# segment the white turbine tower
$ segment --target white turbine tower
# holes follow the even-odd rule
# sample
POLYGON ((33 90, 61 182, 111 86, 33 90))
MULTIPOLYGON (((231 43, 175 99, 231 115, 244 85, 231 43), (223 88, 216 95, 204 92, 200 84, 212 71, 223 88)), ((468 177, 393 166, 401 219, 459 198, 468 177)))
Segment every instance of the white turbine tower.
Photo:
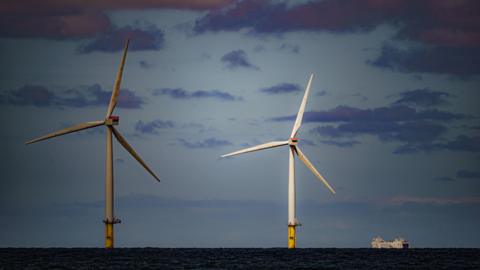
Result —
POLYGON ((112 93, 106 116, 104 120, 81 123, 71 127, 63 129, 29 141, 25 144, 29 144, 49 139, 55 137, 103 125, 106 127, 106 167, 105 190, 105 217, 104 221, 105 225, 105 248, 114 248, 114 231, 113 225, 121 221, 114 216, 114 193, 113 170, 113 160, 112 137, 112 133, 118 141, 143 167, 158 181, 161 181, 145 163, 114 126, 119 124, 119 117, 111 115, 117 103, 124 66, 128 48, 129 40, 127 40, 125 46, 112 93))
POLYGON ((241 150, 224 155, 221 157, 226 157, 240 154, 272 148, 287 145, 289 145, 289 167, 288 190, 288 248, 295 248, 296 242, 295 227, 301 225, 296 218, 295 211, 295 175, 294 158, 296 153, 298 157, 329 190, 334 194, 336 193, 333 189, 320 173, 319 173, 297 145, 298 139, 296 136, 301 125, 313 77, 312 73, 307 85, 304 96, 291 133, 289 140, 285 141, 274 141, 241 150))

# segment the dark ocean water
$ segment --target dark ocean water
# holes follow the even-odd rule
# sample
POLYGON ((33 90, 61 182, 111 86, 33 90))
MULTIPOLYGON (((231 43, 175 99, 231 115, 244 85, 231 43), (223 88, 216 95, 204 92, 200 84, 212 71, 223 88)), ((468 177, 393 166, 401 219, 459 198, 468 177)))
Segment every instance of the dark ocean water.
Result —
POLYGON ((156 269, 480 269, 480 249, 420 249, 398 250, 348 249, 302 249, 290 250, 283 248, 261 249, 208 249, 198 248, 194 249, 142 248, 121 248, 113 250, 107 250, 96 248, 2 248, 0 252, 0 269, 147 269, 151 268, 156 269))

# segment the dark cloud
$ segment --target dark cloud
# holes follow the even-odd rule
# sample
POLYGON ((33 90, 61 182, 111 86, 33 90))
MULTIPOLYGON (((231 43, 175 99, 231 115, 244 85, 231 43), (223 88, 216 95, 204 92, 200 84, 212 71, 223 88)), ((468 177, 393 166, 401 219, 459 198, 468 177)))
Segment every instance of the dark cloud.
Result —
MULTIPOLYGON (((465 119, 470 117, 462 114, 456 114, 436 109, 420 110, 402 105, 397 106, 380 107, 372 109, 363 109, 345 106, 339 106, 333 109, 326 111, 313 111, 305 112, 303 120, 305 122, 352 122, 356 121, 373 122, 409 121, 416 120, 431 120, 448 121, 452 120, 465 119)), ((291 115, 272 118, 273 121, 294 121, 296 116, 297 115, 291 115)))
POLYGON ((378 4, 370 4, 371 1, 358 1, 352 0, 339 2, 334 0, 330 0, 314 2, 307 2, 290 7, 284 2, 264 0, 246 0, 240 1, 228 8, 206 14, 205 16, 197 20, 194 29, 198 33, 202 33, 208 31, 237 31, 243 28, 249 28, 256 33, 281 33, 300 30, 313 31, 345 32, 358 31, 364 31, 373 29, 375 25, 390 18, 392 13, 399 7, 391 4, 383 4, 378 1, 374 1, 378 4))
POLYGON ((212 148, 217 148, 233 144, 230 141, 218 139, 211 137, 213 138, 209 138, 202 141, 191 142, 184 139, 180 138, 178 140, 181 144, 183 146, 187 148, 193 149, 212 148))
POLYGON ((403 144, 395 149, 393 152, 395 154, 412 154, 420 152, 430 152, 434 150, 435 150, 432 144, 422 144, 424 145, 418 144, 403 144))
POLYGON ((461 77, 468 77, 474 75, 479 74, 480 70, 480 47, 448 47, 444 46, 426 47, 422 46, 413 48, 401 49, 388 45, 384 45, 381 50, 380 54, 376 59, 367 61, 370 64, 376 67, 383 68, 406 73, 428 73, 449 74, 461 77))
POLYGON ((454 151, 478 152, 480 152, 480 136, 472 137, 471 137, 464 135, 459 135, 461 136, 457 136, 454 140, 448 141, 444 143, 439 143, 434 146, 439 149, 444 149, 454 151))
POLYGON ((451 97, 450 93, 439 91, 433 91, 427 88, 423 89, 419 89, 406 91, 400 93, 400 99, 394 102, 394 104, 400 104, 416 106, 421 107, 429 107, 450 104, 445 98, 451 97))
POLYGON ((422 143, 410 143, 399 146, 394 152, 396 154, 409 154, 421 152, 429 152, 441 150, 456 151, 476 153, 480 152, 480 136, 471 137, 464 135, 460 135, 452 140, 448 140, 444 142, 422 143))
POLYGON ((170 0, 162 1, 140 0, 131 0, 115 1, 111 0, 103 1, 87 1, 73 0, 67 1, 45 0, 40 3, 34 0, 20 0, 16 1, 0 2, 0 37, 27 38, 68 39, 76 39, 91 38, 103 33, 105 33, 112 29, 112 23, 110 19, 106 14, 110 11, 123 10, 168 9, 213 10, 231 4, 232 0, 212 0, 206 1, 184 0, 170 0))
POLYGON ((152 91, 154 96, 166 95, 172 98, 177 99, 201 99, 210 98, 219 100, 224 101, 241 101, 243 97, 235 96, 231 95, 230 93, 218 90, 203 90, 189 91, 179 88, 171 89, 173 88, 165 88, 161 89, 156 89, 152 91))
POLYGON ((457 170, 456 176, 459 178, 471 178, 480 179, 480 171, 472 171, 463 169, 458 171, 457 170))
POLYGON ((235 50, 230 52, 229 52, 222 56, 221 61, 225 64, 227 68, 233 70, 233 69, 244 68, 259 70, 260 69, 256 66, 250 63, 244 50, 235 50))
POLYGON ((140 67, 144 69, 148 69, 152 68, 153 65, 148 62, 145 60, 141 60, 137 63, 139 63, 140 67))
POLYGON ((286 43, 283 43, 282 45, 281 43, 280 50, 286 50, 296 54, 300 53, 300 47, 298 45, 294 45, 286 43))
POLYGON ((322 90, 316 93, 318 94, 315 95, 320 96, 326 96, 327 95, 327 91, 326 90, 322 90))
POLYGON ((283 33, 293 31, 321 31, 337 33, 362 32, 371 31, 381 24, 391 24, 399 29, 398 38, 420 40, 426 43, 445 45, 452 45, 475 46, 480 44, 479 27, 480 18, 476 15, 480 9, 480 4, 476 0, 456 1, 420 1, 402 0, 388 1, 366 0, 339 0, 310 1, 290 6, 284 2, 265 0, 246 0, 239 1, 227 8, 210 12, 196 21, 194 30, 198 33, 209 31, 237 31, 243 28, 248 28, 257 33, 283 33))
POLYGON ((452 178, 447 176, 441 176, 439 177, 434 177, 433 179, 434 181, 443 182, 453 182, 456 180, 452 178))
POLYGON ((321 135, 335 138, 344 137, 353 137, 358 135, 367 134, 377 136, 380 140, 385 141, 417 142, 428 142, 437 139, 447 131, 446 126, 428 121, 412 121, 410 122, 401 123, 395 122, 362 122, 342 123, 335 127, 330 125, 326 126, 321 126, 314 129, 312 131, 321 135))
POLYGON ((262 52, 266 51, 266 48, 264 46, 260 45, 256 45, 253 50, 255 52, 262 52))
POLYGON ((316 144, 315 142, 307 139, 303 139, 303 137, 300 142, 300 145, 302 145, 315 146, 316 144))
POLYGON ((144 134, 150 134, 157 135, 159 129, 161 129, 171 128, 175 127, 175 123, 169 120, 165 121, 160 119, 157 119, 152 121, 146 122, 141 121, 143 120, 139 120, 135 125, 135 131, 144 134))
POLYGON ((398 31, 393 40, 398 41, 416 41, 420 46, 406 50, 402 50, 387 45, 382 48, 381 55, 370 63, 378 67, 388 68, 404 72, 421 72, 451 74, 459 76, 467 76, 479 73, 480 43, 480 2, 474 0, 456 1, 439 1, 431 0, 423 1, 401 0, 389 1, 367 0, 337 0, 309 1, 290 6, 285 2, 266 0, 245 0, 220 10, 211 11, 196 21, 194 31, 199 34, 209 31, 237 31, 245 28, 256 34, 281 34, 293 31, 311 31, 337 33, 370 32, 380 25, 391 25, 398 31))
MULTIPOLYGON (((59 91, 52 91, 43 86, 37 85, 26 85, 20 88, 0 93, 0 104, 16 106, 30 106, 45 107, 49 106, 68 107, 74 107, 107 106, 110 100, 111 95, 111 91, 104 90, 100 85, 94 83, 94 85, 79 89, 71 89, 59 91)), ((121 89, 119 94, 117 106, 122 108, 139 109, 145 102, 133 92, 127 89, 121 89)))
MULTIPOLYGON (((315 111, 305 112, 304 117, 304 122, 332 123, 329 125, 325 125, 314 128, 310 131, 325 137, 335 138, 335 140, 330 140, 324 141, 333 145, 342 146, 343 142, 338 140, 340 138, 352 138, 362 135, 371 135, 376 137, 382 141, 394 141, 404 143, 393 152, 398 154, 411 153, 415 153, 421 151, 429 151, 445 149, 453 151, 477 151, 474 145, 479 143, 474 140, 476 139, 465 136, 460 136, 456 139, 448 142, 442 141, 442 136, 447 134, 448 129, 444 122, 456 120, 470 119, 471 116, 443 111, 436 109, 428 109, 420 110, 403 105, 394 105, 394 106, 365 109, 343 106, 339 106, 333 109, 325 111, 315 111)), ((273 121, 293 121, 297 115, 292 115, 272 118, 273 121)))
POLYGON ((123 50, 126 40, 130 38, 129 51, 152 50, 159 50, 163 48, 164 44, 164 34, 162 30, 149 23, 142 23, 145 25, 141 25, 137 22, 132 26, 129 25, 121 28, 113 28, 99 34, 93 40, 81 45, 77 50, 81 53, 89 53, 97 51, 104 52, 115 52, 123 50))
POLYGON ((195 132, 202 133, 203 133, 207 131, 211 131, 215 128, 205 126, 203 123, 189 122, 191 123, 185 123, 180 126, 181 128, 188 129, 193 129, 197 131, 195 132))
POLYGON ((282 83, 269 87, 260 89, 259 91, 268 94, 280 94, 296 92, 302 91, 299 85, 290 83, 282 83))
POLYGON ((31 105, 39 107, 43 107, 52 105, 55 101, 56 97, 55 93, 44 87, 39 85, 26 85, 17 89, 8 91, 9 92, 0 93, 0 103, 5 104, 19 106, 26 106, 31 105))
POLYGON ((350 148, 356 145, 360 144, 360 142, 355 140, 344 141, 332 140, 321 140, 320 143, 328 145, 331 145, 344 148, 350 148))
POLYGON ((312 133, 317 133, 323 136, 335 138, 346 137, 350 134, 348 134, 341 131, 342 127, 338 127, 331 125, 327 125, 323 126, 319 126, 311 130, 312 133))
MULTIPOLYGON (((145 103, 142 98, 138 96, 132 91, 128 89, 121 89, 119 95, 117 99, 117 107, 123 108, 134 109, 139 109, 145 103)), ((91 95, 93 95, 94 99, 93 101, 88 101, 88 98, 85 104, 87 106, 100 105, 108 105, 111 97, 111 91, 106 90, 102 89, 100 85, 96 84, 90 86, 86 91, 91 95)))

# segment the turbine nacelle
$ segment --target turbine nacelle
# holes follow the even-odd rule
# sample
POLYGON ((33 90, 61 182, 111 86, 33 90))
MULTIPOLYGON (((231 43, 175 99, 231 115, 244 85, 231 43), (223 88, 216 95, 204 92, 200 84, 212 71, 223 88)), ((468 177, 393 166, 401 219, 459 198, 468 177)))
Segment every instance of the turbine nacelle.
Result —
POLYGON ((118 125, 119 123, 119 116, 109 116, 105 121, 105 125, 110 126, 114 125, 118 125))
POLYGON ((291 139, 290 137, 288 143, 290 146, 294 146, 297 145, 299 139, 295 137, 291 137, 291 139))

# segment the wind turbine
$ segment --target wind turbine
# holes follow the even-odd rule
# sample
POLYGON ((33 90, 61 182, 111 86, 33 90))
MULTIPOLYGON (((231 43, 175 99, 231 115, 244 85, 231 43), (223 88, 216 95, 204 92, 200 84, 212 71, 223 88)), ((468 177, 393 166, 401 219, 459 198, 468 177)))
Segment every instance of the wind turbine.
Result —
POLYGON ((296 244, 296 227, 301 225, 296 218, 295 211, 295 204, 296 200, 295 196, 295 173, 294 160, 295 154, 332 193, 335 194, 334 190, 324 178, 316 169, 300 149, 297 144, 298 142, 297 134, 301 125, 311 85, 313 78, 313 74, 311 74, 305 92, 304 96, 291 133, 290 138, 286 141, 274 141, 241 150, 223 155, 221 157, 226 157, 256 151, 287 145, 289 146, 289 167, 288 190, 288 248, 295 248, 296 244))
POLYGON ((106 153, 105 196, 105 218, 103 221, 105 224, 105 247, 108 249, 114 247, 114 224, 122 222, 114 216, 114 199, 113 162, 112 133, 120 144, 154 177, 157 181, 161 181, 155 174, 146 164, 114 126, 119 124, 119 117, 112 115, 114 109, 117 103, 123 71, 129 43, 129 40, 127 39, 118 71, 105 119, 101 120, 82 123, 60 130, 26 142, 27 145, 33 143, 45 140, 70 133, 92 128, 102 125, 106 127, 106 153))

